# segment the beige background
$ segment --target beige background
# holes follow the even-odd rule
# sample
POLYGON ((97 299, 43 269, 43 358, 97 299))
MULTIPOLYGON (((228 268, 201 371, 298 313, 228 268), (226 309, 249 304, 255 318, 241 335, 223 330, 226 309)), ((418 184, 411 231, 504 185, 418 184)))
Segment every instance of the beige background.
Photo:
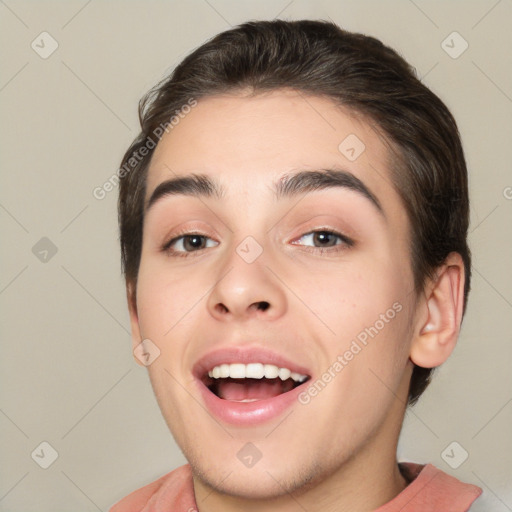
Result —
MULTIPOLYGON (((145 371, 133 362, 128 318, 120 272, 116 217, 117 189, 98 201, 91 193, 114 173, 124 151, 138 131, 136 105, 142 94, 187 54, 210 36, 248 19, 329 19, 349 29, 371 34, 390 44, 415 66, 420 77, 448 104, 460 124, 469 166, 472 198, 471 244, 474 257, 473 290, 459 345, 418 405, 408 413, 399 448, 400 459, 432 463, 452 475, 483 487, 484 495, 472 511, 512 511, 512 271, 512 145, 510 139, 512 131, 512 4, 510 0, 452 1, 261 1, 207 0, 179 1, 0 1, 1 64, 0 68, 1 152, 0 224, 2 231, 0 296, 2 323, 0 410, 0 511, 19 512, 104 511, 122 496, 185 462, 162 420, 145 371), (455 30, 470 44, 456 60, 445 52, 441 43, 455 30), (460 459, 465 449, 470 457, 455 470, 440 455, 455 440, 454 459, 460 459), (30 47, 33 40, 40 53, 52 49, 44 30, 58 42, 58 49, 45 60, 30 47), (51 448, 38 446, 45 440, 59 455, 51 466, 43 470, 38 464, 51 462, 51 448)), ((456 36, 452 45, 452 53, 461 49, 464 41, 456 36)))

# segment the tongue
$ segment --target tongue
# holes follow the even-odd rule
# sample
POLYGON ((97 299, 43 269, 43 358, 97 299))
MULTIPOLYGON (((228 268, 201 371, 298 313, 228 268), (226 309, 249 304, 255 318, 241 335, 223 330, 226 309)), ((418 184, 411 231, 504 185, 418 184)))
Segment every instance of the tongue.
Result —
POLYGON ((249 379, 240 379, 225 378, 217 380, 217 395, 222 399, 234 401, 243 401, 260 400, 272 398, 289 391, 294 388, 294 383, 292 379, 284 381, 278 378, 272 379, 249 379))

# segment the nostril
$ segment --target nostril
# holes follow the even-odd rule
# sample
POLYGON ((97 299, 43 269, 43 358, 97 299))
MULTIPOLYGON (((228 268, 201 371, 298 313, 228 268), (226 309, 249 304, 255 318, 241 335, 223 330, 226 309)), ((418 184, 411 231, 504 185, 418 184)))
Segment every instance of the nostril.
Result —
POLYGON ((270 306, 271 305, 267 302, 265 301, 261 301, 257 303, 257 307, 259 310, 266 311, 270 306))
POLYGON ((224 304, 220 303, 215 306, 215 308, 221 313, 227 313, 229 311, 227 307, 224 304))

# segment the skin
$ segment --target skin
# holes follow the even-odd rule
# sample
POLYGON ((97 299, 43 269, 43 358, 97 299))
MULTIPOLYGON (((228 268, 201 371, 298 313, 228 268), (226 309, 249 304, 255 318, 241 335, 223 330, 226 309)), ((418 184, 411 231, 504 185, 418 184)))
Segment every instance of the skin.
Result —
POLYGON ((451 254, 433 281, 428 281, 420 294, 413 292, 408 218, 390 177, 387 146, 370 125, 324 99, 284 89, 252 97, 242 94, 204 98, 158 144, 148 172, 147 199, 161 181, 193 173, 212 176, 226 189, 223 199, 172 195, 157 201, 145 215, 142 255, 136 290, 128 286, 134 348, 144 339, 150 339, 162 353, 147 369, 160 407, 174 438, 193 467, 195 497, 200 512, 245 510, 372 511, 393 498, 407 485, 397 468, 396 451, 413 363, 436 367, 449 356, 456 342, 462 312, 463 268, 459 255, 451 254), (214 419, 205 409, 190 370, 198 358, 213 349, 236 345, 267 347, 308 368, 314 380, 322 375, 350 346, 352 341, 398 301, 403 309, 306 405, 297 403, 281 416, 257 426, 236 427, 214 419), (384 214, 358 192, 344 188, 320 190, 277 201, 270 187, 286 174, 302 169, 343 168, 362 180, 380 202, 384 214), (207 236, 208 245, 199 251, 177 242, 172 253, 161 251, 164 243, 180 235, 179 231, 207 236), (326 249, 310 233, 315 230, 340 232, 354 240, 352 247, 340 242, 326 249), (337 148, 350 133, 364 142, 365 151, 352 163, 337 148), (252 236, 264 250, 253 263, 246 263, 235 250, 247 236, 252 236), (236 454, 247 442, 255 444, 263 456, 252 468, 243 466, 236 454), (264 311, 254 305, 263 300, 271 305, 264 311), (175 255, 188 247, 189 257, 175 255))

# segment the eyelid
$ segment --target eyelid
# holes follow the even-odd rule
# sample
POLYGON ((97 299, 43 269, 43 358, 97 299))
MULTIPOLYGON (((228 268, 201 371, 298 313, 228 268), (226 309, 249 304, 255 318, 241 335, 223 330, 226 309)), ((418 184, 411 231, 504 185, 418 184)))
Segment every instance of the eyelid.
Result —
POLYGON ((189 235, 196 235, 211 238, 217 241, 220 236, 216 230, 211 227, 210 223, 204 222, 198 219, 190 219, 187 221, 179 224, 171 229, 167 229, 161 239, 160 246, 163 246, 169 243, 173 240, 182 236, 189 235))
MULTIPOLYGON (((187 236, 199 236, 205 238, 209 240, 213 240, 217 244, 221 244, 211 236, 197 229, 190 228, 186 228, 176 232, 172 234, 171 238, 165 238, 163 243, 161 244, 160 249, 163 252, 176 254, 180 256, 186 256, 191 255, 196 252, 198 253, 204 249, 200 249, 197 251, 193 251, 189 252, 185 251, 172 251, 171 246, 181 239, 187 236)), ((205 248, 211 248, 210 246, 205 248)))
POLYGON ((322 209, 316 203, 310 207, 297 210, 294 215, 284 217, 283 221, 278 223, 278 232, 287 237, 288 243, 293 235, 294 239, 304 235, 319 231, 327 231, 332 232, 341 236, 348 242, 352 242, 353 245, 360 240, 363 235, 360 231, 359 220, 354 215, 343 208, 329 212, 322 209))

